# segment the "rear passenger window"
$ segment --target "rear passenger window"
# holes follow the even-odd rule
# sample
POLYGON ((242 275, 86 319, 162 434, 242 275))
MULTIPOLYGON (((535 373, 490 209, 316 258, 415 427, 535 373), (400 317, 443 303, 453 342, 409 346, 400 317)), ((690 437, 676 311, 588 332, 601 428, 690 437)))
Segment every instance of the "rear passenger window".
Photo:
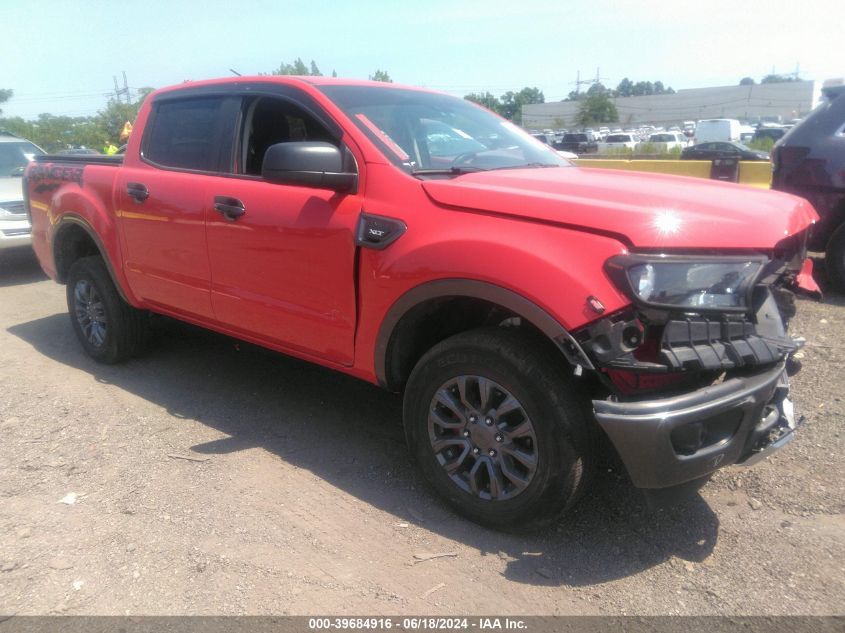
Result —
POLYGON ((219 131, 218 118, 224 100, 217 98, 198 98, 159 103, 156 107, 149 135, 145 140, 143 154, 146 159, 164 167, 178 168, 203 171, 216 171, 217 167, 215 156, 215 138, 219 131))

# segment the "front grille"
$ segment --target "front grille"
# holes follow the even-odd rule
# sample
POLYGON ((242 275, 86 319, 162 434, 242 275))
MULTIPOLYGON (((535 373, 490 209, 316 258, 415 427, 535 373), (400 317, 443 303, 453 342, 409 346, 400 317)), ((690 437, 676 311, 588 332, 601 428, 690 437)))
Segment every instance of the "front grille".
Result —
POLYGON ((24 203, 21 199, 20 201, 16 201, 0 202, 0 208, 4 209, 11 214, 16 215, 25 215, 26 212, 24 203))
POLYGON ((796 347, 792 341, 784 337, 776 341, 759 336, 754 325, 747 321, 718 321, 703 319, 669 320, 664 329, 660 357, 673 371, 720 370, 739 367, 769 364, 781 360, 785 354, 796 347))

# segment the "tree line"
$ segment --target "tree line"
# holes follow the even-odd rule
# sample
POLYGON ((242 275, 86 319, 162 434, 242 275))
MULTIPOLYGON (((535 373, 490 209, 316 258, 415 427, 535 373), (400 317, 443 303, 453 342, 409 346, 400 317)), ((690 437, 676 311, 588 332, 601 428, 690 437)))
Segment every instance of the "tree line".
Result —
MULTIPOLYGON (((85 147, 95 149, 99 151, 109 144, 120 144, 120 135, 126 122, 133 122, 144 99, 153 89, 148 87, 137 90, 137 97, 129 103, 110 98, 105 107, 92 116, 74 117, 41 113, 36 119, 26 120, 21 117, 10 117, 0 118, 0 130, 6 131, 31 141, 49 152, 75 147, 85 147)), ((13 90, 1 90, 0 95, 0 104, 6 101, 13 96, 13 90)))
MULTIPOLYGON (((761 79, 760 84, 788 83, 793 82, 802 81, 797 75, 768 74, 761 79)), ((755 80, 751 77, 746 76, 740 80, 739 85, 755 85, 755 80)))
MULTIPOLYGON (((296 58, 292 63, 282 61, 279 67, 271 71, 268 75, 274 75, 278 76, 285 75, 312 76, 324 76, 312 58, 310 65, 306 65, 304 61, 300 58, 296 58)), ((369 76, 369 80, 391 83, 393 82, 387 71, 378 68, 373 74, 369 76)), ((331 77, 338 77, 336 71, 332 70, 331 77)))
POLYGON ((489 92, 479 93, 472 93, 465 95, 465 99, 471 101, 497 113, 501 116, 518 124, 521 124, 521 113, 523 105, 545 103, 544 93, 537 87, 526 87, 517 92, 507 91, 499 99, 489 92))

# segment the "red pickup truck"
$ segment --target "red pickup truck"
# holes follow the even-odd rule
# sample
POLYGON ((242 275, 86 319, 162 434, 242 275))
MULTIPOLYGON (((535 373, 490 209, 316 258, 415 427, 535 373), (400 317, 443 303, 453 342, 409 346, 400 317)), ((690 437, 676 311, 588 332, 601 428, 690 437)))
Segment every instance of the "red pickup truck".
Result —
POLYGON ((421 89, 313 77, 242 77, 184 84, 154 92, 143 104, 124 158, 37 157, 24 174, 35 251, 46 273, 66 286, 70 321, 85 351, 99 362, 116 363, 140 351, 149 312, 164 314, 323 365, 404 393, 404 424, 410 450, 427 480, 457 511, 483 524, 498 527, 543 525, 561 516, 585 488, 600 435, 606 434, 638 488, 664 488, 705 477, 721 466, 757 461, 791 440, 795 426, 785 366, 802 341, 786 335, 786 323, 795 310, 793 291, 804 265, 807 229, 818 217, 809 203, 799 197, 729 184, 665 176, 578 168, 512 124, 467 101, 421 89))

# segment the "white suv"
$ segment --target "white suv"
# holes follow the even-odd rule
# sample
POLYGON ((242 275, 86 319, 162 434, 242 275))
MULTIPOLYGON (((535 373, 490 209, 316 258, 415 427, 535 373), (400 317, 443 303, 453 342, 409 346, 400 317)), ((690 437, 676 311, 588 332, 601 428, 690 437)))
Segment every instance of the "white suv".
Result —
POLYGON ((31 225, 24 206, 21 178, 25 168, 34 155, 43 154, 43 150, 29 141, 7 133, 0 133, 0 250, 13 247, 31 245, 31 225))
POLYGON ((617 134, 609 134, 602 142, 598 144, 598 153, 610 153, 628 150, 629 151, 634 151, 637 141, 635 136, 629 133, 617 134))

